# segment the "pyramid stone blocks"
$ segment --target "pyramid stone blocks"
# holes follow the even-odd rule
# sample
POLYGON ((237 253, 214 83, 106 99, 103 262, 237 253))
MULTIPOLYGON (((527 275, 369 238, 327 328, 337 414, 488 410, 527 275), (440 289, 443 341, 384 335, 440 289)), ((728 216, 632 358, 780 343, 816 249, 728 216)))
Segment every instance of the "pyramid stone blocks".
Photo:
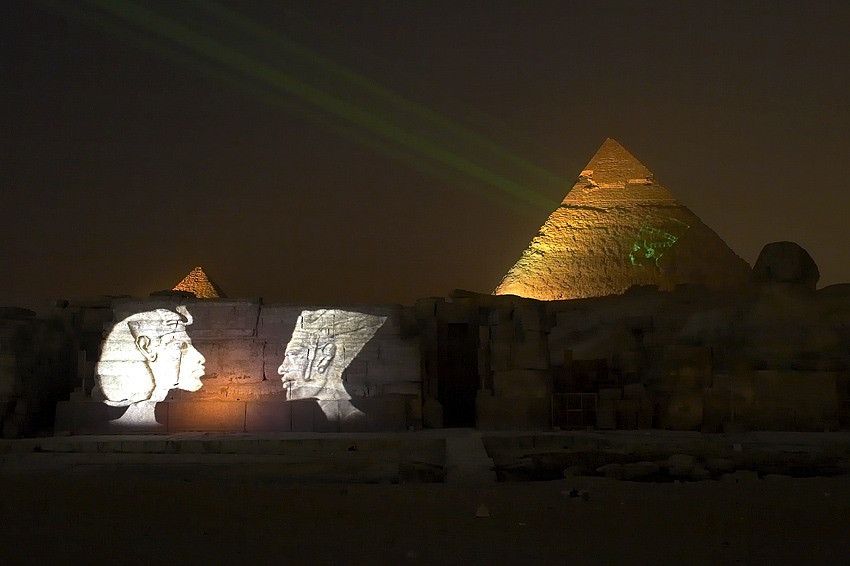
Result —
POLYGON ((558 209, 553 212, 517 262, 493 292, 497 295, 509 294, 549 301, 621 294, 634 285, 656 285, 664 291, 683 283, 701 283, 710 288, 736 288, 746 285, 750 278, 750 267, 709 228, 656 181, 652 172, 614 140, 609 138, 603 144, 582 172, 558 209))

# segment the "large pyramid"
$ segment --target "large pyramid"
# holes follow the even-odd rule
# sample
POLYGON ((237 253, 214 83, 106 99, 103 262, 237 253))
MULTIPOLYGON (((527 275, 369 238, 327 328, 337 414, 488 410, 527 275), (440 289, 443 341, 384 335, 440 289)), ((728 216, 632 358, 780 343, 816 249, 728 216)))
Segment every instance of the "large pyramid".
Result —
POLYGON ((750 266, 729 248, 722 239, 656 181, 652 173, 614 139, 608 138, 586 166, 558 209, 553 212, 525 251, 494 291, 496 295, 511 294, 543 300, 560 300, 622 293, 633 285, 657 285, 662 289, 670 289, 681 283, 702 283, 713 289, 737 288, 746 284, 750 277, 750 266))
POLYGON ((210 279, 201 267, 196 267, 188 274, 172 290, 192 292, 197 298, 212 299, 225 298, 226 296, 219 286, 210 279))

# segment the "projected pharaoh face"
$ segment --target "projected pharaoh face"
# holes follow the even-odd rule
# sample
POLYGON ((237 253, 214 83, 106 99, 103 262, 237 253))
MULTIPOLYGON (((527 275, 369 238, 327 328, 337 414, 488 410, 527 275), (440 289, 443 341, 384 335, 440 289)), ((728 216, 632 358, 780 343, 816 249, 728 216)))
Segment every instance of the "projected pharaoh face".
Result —
POLYGON ((387 318, 367 314, 333 309, 321 309, 312 311, 303 311, 297 320, 292 337, 286 348, 283 361, 278 370, 291 399, 343 400, 352 398, 345 389, 342 377, 345 369, 384 323, 387 318))
POLYGON ((116 324, 104 342, 100 359, 96 367, 97 384, 107 404, 114 406, 126 406, 146 402, 152 403, 163 401, 170 390, 177 388, 192 391, 198 390, 202 385, 200 378, 204 373, 204 358, 192 344, 191 339, 186 332, 186 326, 192 323, 192 318, 184 306, 177 306, 176 313, 164 308, 135 314, 116 324))

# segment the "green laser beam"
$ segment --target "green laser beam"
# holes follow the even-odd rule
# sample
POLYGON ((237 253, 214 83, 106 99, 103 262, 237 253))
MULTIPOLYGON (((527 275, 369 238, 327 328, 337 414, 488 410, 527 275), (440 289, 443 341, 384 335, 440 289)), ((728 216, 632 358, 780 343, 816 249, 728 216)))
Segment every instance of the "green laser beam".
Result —
POLYGON ((214 66, 205 64, 187 53, 167 46, 144 33, 132 31, 101 15, 80 9, 67 2, 56 0, 33 0, 37 3, 67 18, 72 19, 141 50, 152 53, 174 64, 187 69, 208 80, 219 82, 272 106, 279 108, 296 117, 320 126, 343 138, 388 156, 412 168, 454 185, 473 191, 490 201, 531 219, 539 219, 539 214, 525 207, 518 207, 516 202, 501 194, 489 191, 445 170, 438 169, 428 165, 429 161, 401 151, 398 147, 365 134, 361 130, 343 126, 326 116, 303 107, 296 108, 280 95, 230 75, 214 66))
POLYGON ((558 204, 540 196, 524 187, 431 142, 404 130, 354 105, 337 98, 243 54, 238 51, 202 35, 187 27, 127 0, 86 0, 91 4, 140 27, 170 40, 222 64, 298 97, 324 110, 367 129, 399 144, 458 170, 473 178, 486 183, 521 200, 550 211, 558 204))
POLYGON ((401 96, 392 91, 277 33, 247 17, 210 0, 188 0, 220 19, 236 25, 245 31, 304 59, 344 79, 383 100, 451 132, 456 137, 476 144, 537 177, 543 181, 560 187, 566 185, 566 181, 559 176, 509 151, 481 135, 459 125, 438 113, 401 96))

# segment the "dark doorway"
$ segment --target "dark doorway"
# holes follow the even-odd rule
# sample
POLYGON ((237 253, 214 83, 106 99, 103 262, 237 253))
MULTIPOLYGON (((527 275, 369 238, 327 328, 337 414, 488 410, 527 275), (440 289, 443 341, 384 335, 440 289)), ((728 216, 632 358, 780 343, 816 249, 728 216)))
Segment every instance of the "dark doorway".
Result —
POLYGON ((443 427, 475 427, 475 404, 479 381, 477 367, 476 341, 470 333, 469 323, 451 323, 447 325, 446 341, 441 353, 440 368, 438 382, 438 399, 443 409, 443 427))

